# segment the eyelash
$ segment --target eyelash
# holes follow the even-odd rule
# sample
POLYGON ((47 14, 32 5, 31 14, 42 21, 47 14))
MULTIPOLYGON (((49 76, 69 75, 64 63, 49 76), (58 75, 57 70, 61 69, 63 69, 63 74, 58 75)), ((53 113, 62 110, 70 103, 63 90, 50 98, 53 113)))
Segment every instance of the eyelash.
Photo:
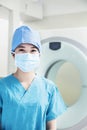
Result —
MULTIPOLYGON (((37 52, 37 50, 36 49, 32 49, 31 52, 37 52)), ((23 49, 19 49, 19 51, 25 52, 25 50, 23 49)))
POLYGON ((34 49, 30 51, 35 52, 38 51, 34 49))
POLYGON ((19 49, 19 51, 25 51, 23 49, 19 49))

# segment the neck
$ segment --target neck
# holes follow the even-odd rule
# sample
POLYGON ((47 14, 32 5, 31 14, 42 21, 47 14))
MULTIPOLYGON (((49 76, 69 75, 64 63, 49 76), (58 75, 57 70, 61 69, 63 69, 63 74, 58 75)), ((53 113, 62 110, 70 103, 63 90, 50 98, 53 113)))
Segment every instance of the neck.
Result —
POLYGON ((35 72, 31 71, 33 72, 24 72, 18 69, 17 70, 14 74, 14 76, 20 80, 21 82, 26 81, 32 80, 35 76, 35 72))

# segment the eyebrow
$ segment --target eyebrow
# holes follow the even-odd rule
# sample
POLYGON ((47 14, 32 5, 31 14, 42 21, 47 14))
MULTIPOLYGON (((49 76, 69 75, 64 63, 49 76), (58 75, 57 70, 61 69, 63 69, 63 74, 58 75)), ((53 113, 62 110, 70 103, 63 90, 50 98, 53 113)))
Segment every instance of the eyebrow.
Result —
POLYGON ((26 47, 21 45, 16 48, 24 48, 26 47))
MULTIPOLYGON (((27 48, 25 46, 21 45, 16 48, 27 48)), ((36 48, 38 51, 38 48, 36 46, 32 45, 31 48, 36 48)))

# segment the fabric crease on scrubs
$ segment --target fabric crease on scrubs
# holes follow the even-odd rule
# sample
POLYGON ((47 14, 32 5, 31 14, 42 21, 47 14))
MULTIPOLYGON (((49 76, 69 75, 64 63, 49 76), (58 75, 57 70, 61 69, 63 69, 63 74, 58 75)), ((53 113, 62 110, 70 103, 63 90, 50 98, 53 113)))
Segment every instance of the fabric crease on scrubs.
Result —
POLYGON ((3 130, 46 130, 46 122, 56 118, 66 110, 66 106, 60 94, 60 93, 54 83, 43 77, 36 76, 35 78, 28 89, 26 91, 24 88, 17 78, 15 77, 12 74, 4 78, 0 79, 0 122, 2 129, 3 130))

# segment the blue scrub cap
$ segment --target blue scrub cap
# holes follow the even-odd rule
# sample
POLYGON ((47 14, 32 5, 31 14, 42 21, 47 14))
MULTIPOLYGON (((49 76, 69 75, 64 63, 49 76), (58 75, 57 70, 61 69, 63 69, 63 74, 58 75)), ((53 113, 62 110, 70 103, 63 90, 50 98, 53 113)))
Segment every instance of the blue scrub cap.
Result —
POLYGON ((24 43, 28 43, 33 45, 37 47, 40 53, 41 51, 41 46, 40 37, 39 33, 35 30, 34 30, 27 26, 22 26, 18 28, 17 28, 14 33, 12 41, 12 45, 11 52, 14 52, 17 47, 21 44, 24 43))

